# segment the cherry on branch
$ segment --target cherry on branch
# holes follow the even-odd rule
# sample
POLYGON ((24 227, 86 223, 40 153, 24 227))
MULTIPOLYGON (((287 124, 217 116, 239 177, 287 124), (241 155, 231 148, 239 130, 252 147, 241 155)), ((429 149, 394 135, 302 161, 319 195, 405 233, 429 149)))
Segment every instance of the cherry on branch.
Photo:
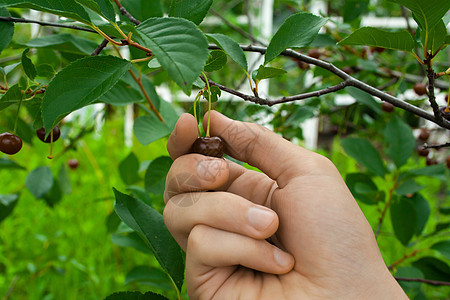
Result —
POLYGON ((11 155, 18 153, 21 149, 23 145, 23 143, 21 138, 13 134, 5 132, 5 133, 0 134, 0 151, 6 154, 11 155))

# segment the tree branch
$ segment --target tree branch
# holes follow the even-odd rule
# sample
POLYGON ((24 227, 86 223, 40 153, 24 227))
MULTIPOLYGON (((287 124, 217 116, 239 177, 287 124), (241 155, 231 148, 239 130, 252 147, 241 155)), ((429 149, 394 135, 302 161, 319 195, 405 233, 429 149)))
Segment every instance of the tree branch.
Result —
POLYGON ((113 0, 119 9, 120 13, 125 16, 133 23, 136 25, 138 25, 142 22, 139 20, 138 20, 131 15, 126 9, 127 8, 123 7, 119 1, 120 0, 113 0))
POLYGON ((0 16, 0 21, 16 23, 28 23, 37 24, 43 26, 47 26, 65 28, 94 33, 98 33, 96 31, 92 29, 74 25, 68 25, 60 23, 48 22, 33 20, 26 19, 24 18, 4 17, 0 16))
MULTIPOLYGON (((395 106, 403 109, 423 118, 435 123, 443 128, 450 129, 450 122, 444 119, 440 123, 434 115, 430 114, 422 109, 397 98, 367 84, 347 74, 332 64, 318 59, 313 58, 290 49, 288 49, 280 53, 280 55, 294 58, 307 63, 312 64, 327 70, 346 81, 346 86, 351 86, 355 87, 394 105, 395 106)), ((265 54, 267 48, 265 47, 249 45, 250 46, 240 46, 242 50, 249 52, 255 52, 265 54)), ((260 101, 251 97, 236 91, 231 93, 247 101, 250 101, 255 103, 268 105, 265 101, 255 102, 254 100, 260 101)), ((219 47, 211 43, 208 48, 213 49, 220 49, 219 47)), ((230 92, 231 88, 223 91, 230 92)))
POLYGON ((450 142, 446 142, 448 143, 436 145, 432 145, 424 144, 422 147, 425 149, 436 149, 438 150, 442 148, 450 147, 450 142))
POLYGON ((450 286, 450 282, 446 282, 440 281, 432 280, 417 278, 412 278, 398 277, 394 277, 397 281, 401 281, 418 282, 425 283, 427 284, 441 286, 450 286))
POLYGON ((91 56, 95 56, 99 55, 102 50, 106 47, 109 42, 107 39, 104 39, 100 45, 99 43, 99 45, 91 55, 91 56))

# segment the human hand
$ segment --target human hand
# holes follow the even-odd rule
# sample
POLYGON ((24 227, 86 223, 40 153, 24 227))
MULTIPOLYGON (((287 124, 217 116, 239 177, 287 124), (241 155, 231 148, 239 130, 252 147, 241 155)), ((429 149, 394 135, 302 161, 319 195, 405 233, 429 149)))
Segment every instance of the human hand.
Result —
POLYGON ((334 165, 325 157, 297 146, 259 125, 234 121, 212 110, 211 115, 211 136, 219 136, 225 142, 226 154, 260 169, 263 173, 250 170, 228 160, 187 153, 197 137, 197 123, 190 114, 182 114, 168 142, 168 150, 174 161, 166 180, 164 220, 169 230, 186 253, 186 279, 189 296, 193 299, 311 299, 317 298, 350 299, 408 299, 384 264, 371 228, 334 165))

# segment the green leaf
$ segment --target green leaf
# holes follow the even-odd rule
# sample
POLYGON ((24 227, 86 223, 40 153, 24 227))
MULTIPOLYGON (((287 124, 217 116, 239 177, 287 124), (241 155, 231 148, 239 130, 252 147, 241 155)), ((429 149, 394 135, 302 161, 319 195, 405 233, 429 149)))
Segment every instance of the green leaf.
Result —
POLYGON ((378 102, 369 94, 361 90, 354 87, 346 87, 345 90, 348 94, 354 98, 358 103, 364 105, 368 107, 375 112, 379 114, 383 113, 379 102, 378 102))
POLYGON ((130 247, 147 254, 151 254, 153 253, 151 249, 144 241, 136 232, 133 232, 126 235, 118 234, 112 234, 111 237, 111 241, 116 245, 123 247, 130 247))
POLYGON ((271 61, 280 54, 280 53, 288 48, 293 48, 295 47, 300 48, 308 46, 315 38, 321 28, 327 21, 327 19, 305 12, 301 12, 288 17, 275 34, 269 44, 266 52, 264 65, 271 61))
POLYGON ((252 79, 256 82, 261 80, 275 77, 280 76, 288 72, 283 69, 271 67, 265 67, 261 64, 260 67, 252 73, 252 79))
POLYGON ((163 8, 161 0, 155 0, 151 1, 145 0, 121 0, 123 7, 126 7, 128 12, 137 19, 142 21, 152 17, 163 17, 163 8))
POLYGON ((60 202, 63 196, 63 192, 62 192, 60 183, 59 183, 58 179, 54 179, 54 182, 49 192, 42 197, 48 206, 52 208, 58 203, 60 202))
POLYGON ((416 146, 415 139, 410 126, 400 119, 400 118, 396 116, 392 118, 386 126, 384 132, 385 139, 388 146, 388 150, 387 153, 394 162, 398 169, 405 164, 413 152, 416 146))
POLYGON ((416 183, 416 181, 412 179, 408 179, 400 184, 395 190, 398 195, 402 195, 413 194, 423 189, 425 186, 420 185, 416 183))
POLYGON ((413 197, 409 199, 412 203, 413 204, 416 211, 416 218, 417 222, 416 233, 415 231, 416 236, 420 236, 427 223, 431 210, 430 206, 428 202, 422 195, 417 193, 413 197))
POLYGON ((390 207, 391 220, 393 228, 395 235, 400 242, 406 247, 416 231, 417 225, 417 220, 415 207, 409 199, 403 197, 399 199, 394 199, 390 207))
POLYGON ((7 195, 0 195, 0 223, 10 215, 14 209, 17 203, 19 198, 19 194, 11 194, 7 195))
POLYGON ((32 61, 26 55, 29 51, 30 49, 28 48, 24 50, 22 54, 22 61, 21 59, 23 70, 24 68, 25 73, 29 79, 34 80, 37 74, 36 68, 35 67, 32 61))
POLYGON ((150 18, 138 26, 137 30, 142 39, 143 44, 151 50, 162 66, 168 73, 171 78, 180 86, 188 96, 191 90, 192 84, 201 73, 209 55, 208 50, 208 44, 206 39, 202 33, 195 24, 187 20, 178 18, 150 18))
POLYGON ((172 0, 170 5, 169 12, 169 17, 178 17, 187 19, 198 25, 202 22, 212 4, 213 0, 172 0))
MULTIPOLYGON (((4 21, 0 22, 0 37, 2 37, 0 40, 0 53, 8 46, 11 41, 14 34, 14 23, 10 22, 2 22, 4 21)), ((6 8, 0 8, 0 16, 5 17, 9 17, 11 16, 6 8)))
POLYGON ((445 44, 446 37, 447 33, 447 29, 443 21, 442 20, 438 22, 434 28, 430 30, 430 32, 428 36, 428 41, 425 41, 427 35, 423 34, 421 36, 422 45, 425 45, 425 42, 427 42, 427 50, 431 50, 433 54, 434 53, 443 45, 445 44))
POLYGON ((140 283, 152 286, 152 287, 168 291, 173 289, 171 284, 170 279, 165 272, 158 268, 146 266, 137 266, 127 273, 125 280, 125 284, 140 283))
POLYGON ((296 106, 295 111, 286 121, 283 125, 289 126, 293 126, 297 127, 302 123, 308 119, 309 119, 315 116, 315 109, 311 107, 307 106, 296 106))
POLYGON ((93 102, 107 92, 111 87, 115 85, 122 76, 129 70, 131 63, 122 59, 110 56, 94 56, 84 58, 74 62, 57 74, 53 80, 49 84, 43 99, 42 110, 42 116, 46 132, 49 132, 64 116, 93 102))
POLYGON ((178 115, 170 104, 165 101, 161 101, 160 114, 161 114, 165 122, 161 122, 153 112, 148 115, 139 118, 135 120, 133 128, 134 133, 139 142, 144 145, 147 145, 153 142, 170 134, 174 128, 178 117, 178 115))
POLYGON ((238 43, 231 38, 225 35, 221 34, 207 34, 207 36, 213 40, 215 44, 228 54, 232 60, 233 60, 237 63, 246 71, 248 70, 248 65, 246 57, 244 52, 241 48, 238 43))
MULTIPOLYGON (((447 240, 436 243, 430 248, 438 251, 444 256, 448 259, 450 260, 450 240, 447 240)), ((1 217, 0 219, 1 221, 1 217)))
POLYGON ((382 30, 377 28, 371 27, 363 27, 358 29, 347 37, 340 41, 337 45, 366 45, 376 47, 380 47, 390 49, 400 50, 404 51, 411 52, 415 45, 414 39, 408 31, 390 32, 382 30))
POLYGON ((169 127, 167 124, 160 121, 154 113, 148 115, 140 117, 136 119, 133 126, 133 130, 136 137, 141 144, 147 145, 168 135, 172 132, 173 128, 169 127))
POLYGON ((342 141, 342 145, 346 153, 355 159, 359 163, 365 167, 371 172, 381 177, 384 177, 386 170, 380 155, 376 149, 366 139, 358 138, 347 138, 342 141))
POLYGON ((67 169, 68 168, 64 165, 66 164, 62 164, 59 170, 58 175, 58 181, 61 191, 65 194, 70 194, 72 190, 72 188, 70 180, 67 169))
POLYGON ((130 195, 142 201, 145 203, 150 206, 152 206, 152 200, 148 192, 143 188, 139 186, 130 186, 126 187, 126 190, 132 194, 130 195))
POLYGON ((423 30, 426 32, 430 32, 434 27, 444 16, 450 8, 450 1, 434 0, 389 0, 389 1, 397 3, 406 7, 411 10, 415 19, 423 30))
POLYGON ((345 0, 345 4, 343 10, 343 18, 345 23, 347 23, 351 22, 356 19, 357 19, 363 14, 366 12, 369 4, 369 0, 345 0))
POLYGON ((111 1, 109 0, 75 0, 75 1, 88 8, 100 15, 104 17, 108 20, 112 22, 115 22, 115 11, 111 1))
POLYGON ((116 200, 115 205, 115 209, 122 221, 133 229, 137 231, 150 247, 159 263, 172 279, 180 291, 184 278, 184 262, 181 249, 167 229, 164 223, 163 216, 143 202, 121 193, 114 189, 116 200))
POLYGON ((216 86, 212 86, 210 87, 211 93, 211 102, 213 103, 218 101, 220 96, 221 96, 221 92, 220 88, 219 88, 216 86))
POLYGON ((160 156, 151 162, 149 166, 145 175, 145 187, 147 191, 156 194, 161 194, 164 192, 165 184, 165 180, 168 172, 173 162, 171 158, 167 156, 160 156))
POLYGON ((20 62, 13 64, 5 66, 6 67, 0 67, 0 72, 4 75, 6 76, 7 75, 19 65, 22 63, 20 62))
POLYGON ((105 298, 104 300, 167 300, 169 299, 159 294, 154 293, 150 291, 149 291, 144 294, 140 292, 136 291, 125 291, 123 292, 117 292, 110 295, 105 298))
POLYGON ((18 103, 23 99, 24 94, 22 92, 22 88, 18 85, 20 84, 16 84, 11 87, 8 90, 3 96, 0 100, 0 111, 3 110, 13 104, 18 103))
POLYGON ((60 52, 64 52, 69 53, 80 55, 91 55, 96 48, 97 48, 98 44, 91 40, 85 39, 72 34, 66 33, 61 34, 57 34, 49 35, 33 39, 27 42, 25 46, 32 48, 45 48, 55 50, 60 52))
POLYGON ((414 170, 408 170, 408 173, 419 176, 422 176, 433 177, 443 181, 444 181, 448 180, 445 174, 446 170, 444 165, 443 164, 439 164, 437 165, 433 165, 414 170))
POLYGON ((0 169, 13 169, 26 170, 26 168, 11 160, 7 158, 0 158, 0 169))
MULTIPOLYGON (((115 211, 113 211, 107 216, 105 224, 106 222, 107 231, 108 233, 112 233, 116 231, 121 223, 121 221, 119 217, 117 215, 115 211)), ((112 240, 112 237, 111 238, 112 240)))
POLYGON ((43 167, 38 167, 29 173, 26 178, 26 186, 36 199, 40 199, 50 191, 53 185, 54 181, 53 176, 51 171, 49 167, 41 166, 43 167))
POLYGON ((210 72, 217 71, 221 69, 226 65, 227 61, 227 56, 225 52, 220 50, 214 50, 210 52, 210 56, 204 68, 205 73, 206 72, 210 72))
POLYGON ((130 185, 140 180, 138 172, 139 168, 139 161, 132 151, 126 158, 121 161, 118 168, 119 168, 119 173, 122 180, 125 184, 130 185))
POLYGON ((383 191, 379 191, 377 187, 370 177, 366 174, 362 173, 351 173, 347 175, 345 181, 354 198, 362 202, 370 205, 374 205, 381 201, 384 201, 385 195, 383 191))
POLYGON ((424 275, 426 279, 442 281, 448 281, 448 278, 450 278, 450 269, 449 265, 445 262, 439 259, 432 257, 424 257, 412 263, 413 266, 421 270, 424 275))
POLYGON ((75 2, 70 0, 51 1, 47 0, 0 0, 0 7, 6 7, 11 6, 28 8, 50 13, 58 15, 82 22, 86 24, 90 24, 91 22, 89 15, 85 9, 82 6, 75 2))

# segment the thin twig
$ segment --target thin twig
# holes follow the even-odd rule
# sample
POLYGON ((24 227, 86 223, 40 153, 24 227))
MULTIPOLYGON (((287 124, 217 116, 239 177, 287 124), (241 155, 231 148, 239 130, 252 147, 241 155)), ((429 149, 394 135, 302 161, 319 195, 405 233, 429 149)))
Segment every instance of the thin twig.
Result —
POLYGON ((261 45, 265 45, 265 44, 257 39, 251 34, 250 34, 244 30, 237 26, 233 24, 227 20, 220 14, 211 8, 210 8, 209 12, 217 17, 226 25, 230 28, 238 33, 244 37, 248 39, 253 43, 259 44, 261 45))
POLYGON ((92 29, 74 25, 69 25, 58 23, 51 22, 47 22, 35 20, 31 20, 23 18, 7 17, 0 17, 0 21, 3 21, 15 23, 28 23, 37 24, 43 26, 48 26, 65 28, 83 31, 94 33, 98 33, 96 31, 92 29))
POLYGON ((401 258, 387 267, 389 268, 387 269, 391 270, 396 266, 403 262, 405 260, 416 255, 418 252, 418 250, 415 250, 409 254, 406 254, 401 258))
POLYGON ((102 50, 106 47, 109 42, 107 39, 104 39, 102 42, 95 50, 91 55, 91 56, 95 56, 99 55, 102 50))
POLYGON ((120 0, 113 0, 119 9, 120 13, 125 16, 133 23, 136 25, 138 25, 142 22, 139 20, 138 20, 131 15, 126 9, 127 8, 123 7, 119 1, 120 0))
POLYGON ((422 147, 425 149, 438 149, 436 150, 443 148, 450 147, 450 142, 448 142, 444 144, 434 145, 429 145, 425 143, 422 147))
POLYGON ((448 282, 432 280, 417 278, 412 278, 398 277, 394 277, 397 281, 401 281, 418 282, 425 283, 427 284, 439 286, 450 286, 450 282, 448 282))
MULTIPOLYGON (((349 86, 349 81, 344 81, 336 85, 327 88, 312 92, 291 96, 287 97, 283 97, 275 100, 270 100, 250 95, 247 95, 232 89, 208 79, 209 84, 217 86, 220 89, 224 91, 239 97, 247 101, 262 105, 272 106, 278 104, 296 101, 297 100, 301 100, 309 98, 318 97, 330 93, 335 92, 349 86)), ((206 83, 205 79, 202 75, 200 78, 206 83)))
MULTIPOLYGON (((438 121, 434 115, 430 114, 422 109, 397 98, 365 83, 347 74, 332 64, 328 62, 313 58, 290 49, 288 49, 280 53, 280 55, 294 58, 307 63, 312 64, 327 70, 339 77, 348 82, 347 85, 355 87, 394 105, 395 106, 401 108, 427 120, 431 121, 444 128, 450 129, 450 122, 446 120, 438 121)), ((255 52, 263 54, 266 52, 267 47, 255 46, 251 45, 247 46, 240 45, 241 49, 248 52, 255 52)), ((236 91, 231 93, 247 101, 256 100, 248 97, 252 97, 236 91)), ((211 49, 221 49, 212 43, 209 47, 211 49)), ((256 103, 255 101, 251 101, 256 103)))

